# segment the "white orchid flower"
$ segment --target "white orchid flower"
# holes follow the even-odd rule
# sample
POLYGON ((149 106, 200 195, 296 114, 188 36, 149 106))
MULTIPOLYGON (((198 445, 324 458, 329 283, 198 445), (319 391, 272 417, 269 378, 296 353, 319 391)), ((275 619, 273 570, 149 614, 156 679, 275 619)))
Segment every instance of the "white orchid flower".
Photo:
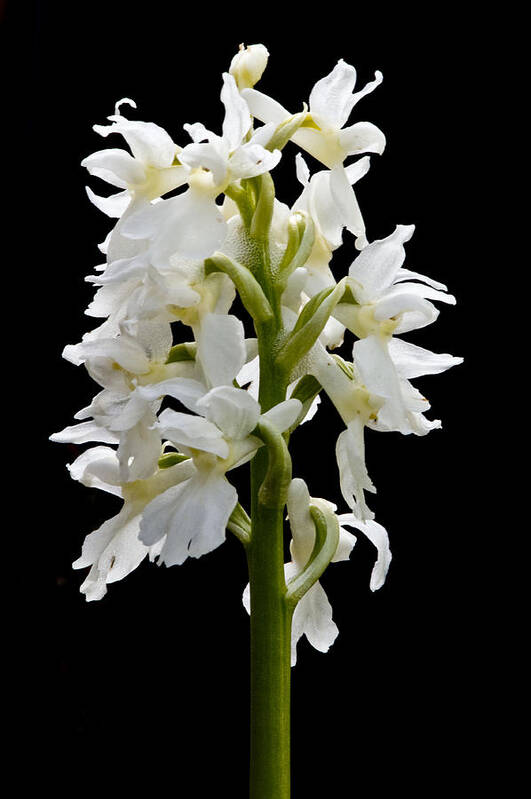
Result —
POLYGON ((166 393, 171 392, 171 378, 175 375, 192 375, 195 368, 193 362, 165 363, 173 341, 169 324, 143 322, 137 325, 134 337, 125 329, 115 338, 86 341, 65 348, 64 356, 76 364, 84 363, 90 374, 103 388, 90 405, 75 414, 75 418, 90 421, 68 427, 50 437, 53 441, 81 443, 88 440, 119 444, 118 455, 123 483, 149 477, 155 470, 161 450, 160 434, 155 425, 157 412, 166 393))
MULTIPOLYGON (((385 136, 373 123, 359 122, 348 127, 344 127, 354 107, 361 98, 375 89, 383 80, 382 72, 376 72, 374 81, 370 82, 360 91, 353 93, 357 77, 355 68, 340 59, 330 74, 317 82, 310 93, 308 126, 303 126, 291 137, 294 142, 331 169, 342 164, 348 156, 369 152, 382 153, 385 146, 385 136)), ((248 104, 251 114, 266 123, 273 122, 277 125, 283 123, 292 116, 279 102, 254 89, 250 88, 242 90, 242 95, 248 104)))
POLYGON ((246 359, 243 325, 235 317, 212 314, 203 321, 201 338, 198 345, 197 360, 203 372, 204 382, 177 378, 171 382, 171 394, 198 416, 167 409, 160 414, 158 426, 162 435, 193 460, 195 472, 188 480, 159 496, 146 508, 141 527, 141 540, 149 546, 167 536, 159 558, 167 565, 181 564, 188 556, 198 557, 214 549, 224 541, 227 522, 237 502, 237 493, 225 476, 228 471, 248 461, 263 443, 252 433, 261 418, 268 420, 281 432, 289 428, 295 421, 302 407, 297 399, 286 400, 262 415, 259 403, 246 391, 233 386, 234 377, 241 371, 246 359))
POLYGON ((98 446, 87 450, 68 467, 72 477, 85 485, 95 487, 121 497, 124 503, 120 512, 87 536, 84 542, 81 555, 72 565, 76 569, 91 567, 80 589, 88 601, 101 599, 107 591, 107 584, 121 580, 135 569, 148 554, 151 561, 159 554, 163 542, 149 548, 138 539, 141 517, 147 503, 160 492, 187 479, 194 468, 189 460, 159 471, 148 479, 122 485, 120 477, 120 468, 116 452, 110 448, 98 446))
POLYGON ((353 350, 353 358, 358 374, 369 392, 375 397, 380 397, 383 402, 376 416, 368 420, 367 425, 373 429, 385 431, 396 430, 404 434, 426 435, 431 429, 441 428, 441 420, 427 420, 423 414, 431 408, 428 400, 409 382, 409 378, 430 374, 437 374, 463 362, 462 358, 443 353, 435 353, 397 338, 387 340, 371 335, 355 343, 353 350))
POLYGON ((345 172, 351 191, 348 204, 344 202, 344 194, 337 193, 332 171, 325 170, 320 171, 311 176, 307 165, 300 153, 296 157, 297 176, 304 189, 292 208, 293 212, 302 211, 308 214, 314 223, 315 231, 315 242, 310 256, 305 265, 309 275, 306 289, 310 296, 327 287, 335 284, 335 279, 328 265, 334 252, 342 243, 342 231, 345 226, 357 239, 356 246, 360 248, 366 245, 365 227, 352 186, 366 174, 370 165, 370 159, 365 157, 346 167, 345 172))
POLYGON ((255 177, 271 170, 281 158, 280 150, 268 151, 265 147, 273 132, 275 125, 265 126, 254 132, 248 141, 244 141, 251 127, 251 117, 246 104, 240 96, 233 75, 224 73, 221 100, 226 108, 221 137, 209 131, 200 123, 183 125, 194 141, 179 152, 179 161, 188 168, 188 190, 178 196, 143 209, 130 216, 124 227, 124 234, 132 238, 151 239, 151 263, 156 267, 164 266, 174 253, 191 258, 205 258, 221 248, 227 233, 227 225, 222 211, 215 200, 230 184, 243 178, 255 177))
MULTIPOLYGON (((366 243, 363 221, 352 186, 353 179, 344 166, 345 160, 350 156, 369 152, 381 154, 385 147, 385 135, 373 123, 359 122, 348 127, 344 127, 354 107, 362 97, 375 89, 383 79, 380 72, 375 72, 375 80, 366 85, 363 90, 353 93, 356 80, 356 71, 354 67, 340 60, 329 75, 317 82, 310 93, 307 121, 292 136, 292 141, 317 159, 331 170, 326 179, 328 184, 322 199, 326 204, 328 193, 332 196, 334 205, 341 221, 357 238, 356 247, 360 250, 366 243)), ((293 116, 275 100, 253 88, 241 91, 252 114, 264 122, 280 124, 293 116)), ((333 228, 338 225, 334 219, 333 228)), ((325 182, 323 177, 318 182, 325 182)))
POLYGON ((405 258, 404 243, 413 236, 414 226, 399 225, 389 237, 369 244, 359 255, 349 269, 348 284, 358 305, 339 304, 334 315, 359 337, 353 348, 353 361, 360 379, 370 393, 383 399, 385 403, 382 409, 382 427, 375 420, 373 426, 408 433, 424 434, 434 427, 440 426, 440 422, 428 423, 421 414, 430 407, 426 400, 410 385, 406 375, 418 375, 444 371, 454 365, 461 363, 463 359, 444 354, 437 355, 405 342, 397 342, 392 335, 427 326, 437 318, 438 311, 430 300, 436 300, 455 305, 455 298, 446 292, 446 286, 425 276, 401 267, 405 258))
POLYGON ((94 125, 94 130, 105 138, 112 133, 120 133, 129 145, 131 153, 125 150, 113 148, 99 151, 85 158, 81 163, 91 175, 101 178, 112 185, 122 189, 120 193, 107 197, 96 196, 87 186, 88 196, 99 209, 110 217, 121 217, 132 201, 143 203, 153 200, 184 184, 189 171, 181 165, 174 165, 174 160, 179 149, 165 130, 154 123, 128 120, 119 111, 121 105, 127 103, 136 109, 135 101, 125 98, 116 103, 115 114, 108 117, 112 125, 94 125))

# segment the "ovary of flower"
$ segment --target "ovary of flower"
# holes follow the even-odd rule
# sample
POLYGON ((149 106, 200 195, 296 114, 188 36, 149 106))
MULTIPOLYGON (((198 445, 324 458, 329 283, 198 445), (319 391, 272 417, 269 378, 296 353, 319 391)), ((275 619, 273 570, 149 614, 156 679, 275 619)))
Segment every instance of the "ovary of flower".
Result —
POLYGON ((112 124, 107 126, 95 125, 94 130, 105 137, 114 132, 121 134, 129 145, 132 155, 125 150, 115 148, 99 151, 85 158, 82 162, 90 174, 124 190, 107 198, 98 197, 89 188, 87 191, 92 202, 107 215, 120 217, 132 200, 148 202, 186 183, 189 169, 174 163, 178 148, 164 129, 153 123, 128 120, 119 113, 119 106, 125 102, 136 108, 136 103, 126 98, 116 103, 116 113, 108 118, 112 124))
MULTIPOLYGON (((360 122, 348 127, 344 127, 353 108, 362 97, 375 89, 383 80, 380 72, 375 72, 375 80, 365 86, 363 90, 353 93, 356 80, 356 71, 354 67, 340 60, 329 75, 317 82, 310 93, 308 119, 292 137, 293 141, 331 169, 341 165, 348 156, 369 152, 382 153, 385 146, 385 136, 373 123, 360 122)), ((292 115, 276 101, 255 89, 246 89, 241 92, 252 114, 264 122, 273 122, 278 126, 292 115)))
POLYGON ((120 470, 116 452, 108 447, 99 446, 87 450, 68 467, 72 477, 85 485, 95 487, 123 498, 124 503, 120 512, 86 537, 81 555, 72 565, 76 569, 91 567, 80 589, 88 601, 101 599, 106 593, 108 584, 124 578, 140 564, 147 554, 151 561, 159 554, 163 541, 149 548, 138 539, 141 517, 145 507, 156 495, 189 478, 193 471, 192 461, 186 461, 164 470, 160 470, 150 478, 123 485, 120 478, 120 470))

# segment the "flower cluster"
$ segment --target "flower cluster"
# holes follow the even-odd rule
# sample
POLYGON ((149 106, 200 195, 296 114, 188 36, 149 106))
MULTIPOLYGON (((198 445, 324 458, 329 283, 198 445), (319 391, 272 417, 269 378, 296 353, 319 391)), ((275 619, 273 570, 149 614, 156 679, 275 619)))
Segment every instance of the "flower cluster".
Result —
MULTIPOLYGON (((413 226, 398 225, 385 239, 369 243, 353 187, 369 171, 370 153, 382 154, 385 135, 371 122, 348 122, 357 103, 382 82, 382 74, 356 92, 356 70, 342 60, 315 86, 297 114, 255 89, 269 57, 263 44, 239 49, 223 79, 221 93, 224 117, 219 135, 198 122, 185 125, 180 145, 158 124, 128 119, 135 103, 126 97, 118 102, 108 124, 93 127, 104 138, 117 133, 127 145, 99 150, 82 161, 89 173, 119 190, 108 197, 87 193, 96 207, 117 222, 100 248, 106 259, 87 279, 97 288, 86 315, 104 320, 77 344, 65 347, 64 358, 85 368, 101 389, 89 406, 76 413, 77 423, 52 436, 53 441, 92 444, 69 467, 72 478, 122 497, 122 510, 87 537, 74 568, 90 568, 81 590, 89 601, 102 598, 109 584, 126 576, 147 556, 169 566, 210 552, 224 541, 227 528, 244 540, 252 536, 249 517, 239 503, 229 472, 252 459, 268 442, 263 429, 279 437, 316 415, 321 390, 329 396, 345 426, 336 443, 340 490, 349 511, 338 515, 332 502, 311 498, 304 480, 293 478, 286 493, 292 560, 285 567, 286 585, 296 585, 315 556, 318 517, 339 529, 327 561, 347 560, 356 540, 346 527, 363 532, 376 548, 377 558, 369 587, 374 591, 383 584, 391 557, 387 534, 367 505, 366 493, 375 491, 365 465, 364 428, 424 435, 441 424, 424 416, 430 404, 409 381, 417 376, 442 372, 462 359, 433 353, 402 339, 400 335, 432 323, 439 313, 433 302, 455 303, 444 285, 404 267, 404 245, 413 235, 413 226), (276 319, 275 363, 286 389, 281 400, 263 407, 260 381, 262 353, 256 338, 246 338, 242 321, 230 312, 237 292, 257 328, 276 319), (300 151, 292 162, 301 185, 300 195, 290 207, 276 198, 271 172, 290 156, 283 152, 289 140, 323 166, 312 173, 300 151), (337 277, 330 266, 334 251, 344 243, 357 249, 347 276, 337 277), (351 361, 332 353, 343 341, 347 331, 353 336, 351 361)), ((297 641, 304 633, 313 646, 325 652, 338 634, 327 597, 316 578, 297 602, 293 620, 292 659, 295 663, 297 641)), ((243 602, 250 609, 248 589, 243 602)))

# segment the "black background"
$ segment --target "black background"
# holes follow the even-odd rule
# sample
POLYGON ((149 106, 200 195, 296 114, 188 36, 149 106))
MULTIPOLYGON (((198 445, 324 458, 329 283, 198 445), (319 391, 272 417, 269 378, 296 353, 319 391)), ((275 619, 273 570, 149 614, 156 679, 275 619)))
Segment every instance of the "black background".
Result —
MULTIPOLYGON (((78 590, 84 574, 70 570, 85 535, 118 510, 116 499, 72 482, 65 468, 82 449, 47 442, 49 434, 66 426, 97 390, 84 371, 60 359, 63 345, 77 342, 94 321, 82 315, 93 291, 83 279, 102 258, 96 247, 109 230, 109 220, 90 205, 83 188, 87 181, 98 194, 102 187, 79 166, 83 157, 104 146, 122 146, 121 140, 104 142, 90 127, 103 122, 121 96, 134 97, 139 109, 124 114, 161 124, 180 144, 188 141, 181 124, 200 120, 215 131, 221 128, 220 80, 240 42, 264 42, 271 55, 260 89, 297 111, 313 86, 341 58, 357 66, 360 88, 380 68, 384 84, 360 102, 352 119, 368 119, 383 129, 389 141, 384 155, 375 157, 357 192, 370 240, 388 235, 397 223, 417 225, 406 266, 447 283, 459 305, 442 307, 437 323, 406 338, 433 351, 465 356, 465 363, 441 375, 415 381, 431 401, 430 418, 442 418, 444 428, 423 438, 366 432, 368 468, 378 491, 371 505, 389 532, 394 559, 384 588, 373 594, 368 588, 375 550, 360 534, 350 562, 333 565, 322 579, 341 633, 327 655, 319 654, 302 639, 293 678, 293 796, 368 796, 403 790, 418 796, 475 785, 480 771, 490 773, 484 753, 496 701, 488 691, 489 600, 481 557, 489 532, 478 514, 477 470, 484 454, 475 404, 479 371, 477 245, 484 221, 479 211, 480 136, 485 97, 477 73, 489 73, 490 20, 449 5, 393 12, 335 5, 244 5, 91 3, 69 4, 42 2, 8 9, 11 81, 33 155, 24 194, 36 212, 24 240, 34 265, 32 330, 32 445, 39 450, 39 473, 27 502, 38 510, 32 549, 41 581, 26 634, 33 685, 44 704, 30 707, 24 721, 28 731, 42 728, 35 749, 46 754, 41 767, 57 788, 66 787, 67 766, 89 785, 131 789, 146 777, 155 796, 162 795, 162 780, 172 780, 176 796, 247 795, 248 620, 240 599, 247 580, 244 553, 233 537, 209 556, 169 569, 145 563, 124 581, 110 586, 104 600, 88 604, 78 590)), ((312 494, 336 501, 343 512, 333 448, 342 425, 325 399, 320 414, 293 437, 294 474, 306 478, 312 494)), ((300 190, 289 169, 296 149, 289 145, 276 176, 279 199, 292 203, 300 190)), ((344 252, 333 261, 338 276, 347 269, 354 251, 346 235, 344 252)), ((244 485, 245 467, 235 477, 244 485)))

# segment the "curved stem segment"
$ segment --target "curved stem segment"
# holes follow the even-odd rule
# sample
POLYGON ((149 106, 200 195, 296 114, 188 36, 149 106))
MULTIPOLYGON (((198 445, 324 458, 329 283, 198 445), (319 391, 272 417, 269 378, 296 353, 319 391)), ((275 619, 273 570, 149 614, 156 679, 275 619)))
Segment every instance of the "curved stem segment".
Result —
POLYGON ((314 505, 310 505, 310 513, 314 522, 316 534, 314 547, 308 562, 302 571, 287 584, 286 601, 288 605, 294 608, 297 603, 319 578, 329 564, 336 552, 339 541, 339 524, 336 516, 331 512, 325 512, 314 505))

